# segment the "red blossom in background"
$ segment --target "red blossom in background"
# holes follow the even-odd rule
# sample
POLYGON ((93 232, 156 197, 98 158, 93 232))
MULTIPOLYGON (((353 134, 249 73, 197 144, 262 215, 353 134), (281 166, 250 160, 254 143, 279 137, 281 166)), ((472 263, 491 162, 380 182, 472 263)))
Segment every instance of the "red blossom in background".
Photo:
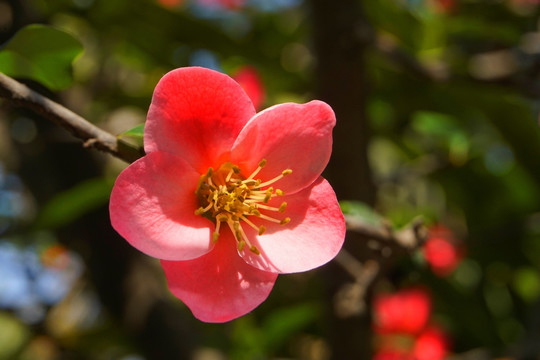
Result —
POLYGON ((421 288, 403 290, 394 294, 383 294, 376 297, 373 304, 374 314, 375 331, 382 334, 389 333, 397 333, 416 334, 422 331, 428 322, 431 310, 431 299, 428 293, 421 288))
POLYGON ((258 71, 254 67, 250 66, 244 66, 237 71, 233 78, 236 81, 240 84, 251 100, 253 104, 256 109, 260 109, 264 102, 266 94, 264 86, 261 79, 258 71))
POLYGON ((449 351, 449 339, 443 330, 430 322, 432 305, 430 296, 427 291, 420 288, 403 289, 393 294, 382 294, 375 297, 373 305, 374 317, 374 330, 378 334, 377 339, 378 345, 373 360, 443 360, 449 351))
POLYGON ((449 340, 447 336, 439 327, 431 326, 418 336, 414 344, 412 351, 412 358, 415 360, 441 360, 445 358, 448 352, 449 346, 449 340))
POLYGON ((183 0, 157 0, 157 2, 161 5, 166 8, 174 8, 179 6, 185 1, 183 0))
POLYGON ((391 349, 384 349, 377 351, 375 355, 373 356, 372 360, 414 360, 408 352, 401 350, 397 349, 393 349, 389 348, 391 349))
POLYGON ((428 239, 424 245, 423 250, 424 256, 431 269, 437 276, 444 277, 449 275, 457 268, 463 257, 462 250, 457 247, 457 240, 449 229, 440 225, 431 228, 430 230, 428 239))
POLYGON ((332 187, 320 175, 330 157, 335 116, 331 108, 323 102, 313 101, 306 104, 287 103, 271 107, 257 114, 248 96, 237 82, 222 73, 198 67, 176 69, 166 74, 156 86, 145 126, 144 147, 147 155, 130 165, 117 178, 110 198, 110 213, 112 226, 133 246, 146 254, 160 259, 171 292, 183 301, 198 319, 209 322, 225 322, 248 313, 266 299, 279 273, 290 273, 310 270, 331 260, 341 248, 345 233, 345 223, 332 187))
POLYGON ((226 8, 230 10, 237 10, 239 9, 245 4, 246 0, 196 0, 201 4, 206 6, 215 7, 222 7, 226 8))
MULTIPOLYGON (((373 356, 372 360, 444 360, 449 353, 450 343, 447 335, 439 328, 432 325, 416 336, 395 336, 395 340, 386 339, 373 356)), ((393 335, 386 335, 387 338, 391 338, 393 335)))
POLYGON ((441 13, 444 14, 449 14, 453 12, 457 9, 458 5, 458 4, 457 0, 430 0, 430 3, 435 12, 441 13))

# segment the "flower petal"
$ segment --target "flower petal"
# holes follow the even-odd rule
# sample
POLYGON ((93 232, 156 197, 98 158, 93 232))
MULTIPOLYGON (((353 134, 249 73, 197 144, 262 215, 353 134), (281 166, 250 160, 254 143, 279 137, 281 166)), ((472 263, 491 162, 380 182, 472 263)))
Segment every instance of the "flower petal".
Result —
POLYGON ((257 177, 265 181, 273 178, 289 167, 293 173, 275 184, 275 186, 291 194, 308 186, 318 178, 327 164, 330 157, 332 144, 332 130, 335 124, 335 116, 332 109, 326 103, 319 101, 312 101, 306 104, 297 104, 289 103, 273 106, 259 113, 249 121, 238 137, 231 154, 232 162, 240 166, 245 175, 249 175, 263 158, 267 160, 267 164, 257 177))
POLYGON ((254 268, 245 263, 243 259, 239 257, 236 248, 236 243, 230 232, 223 232, 212 251, 197 259, 186 261, 160 261, 165 272, 170 291, 184 302, 191 310, 197 319, 207 322, 225 322, 241 316, 251 311, 265 300, 273 287, 277 274, 263 271, 254 268))
POLYGON ((345 222, 334 192, 329 183, 320 176, 311 186, 293 195, 275 198, 268 204, 278 207, 283 200, 288 204, 284 214, 275 215, 268 211, 261 210, 261 212, 280 219, 285 217, 290 217, 290 222, 284 226, 251 216, 250 220, 257 225, 264 225, 266 229, 265 233, 261 235, 251 228, 244 226, 247 236, 260 251, 262 255, 256 255, 245 248, 240 255, 251 265, 264 270, 282 273, 291 273, 305 271, 318 267, 326 263, 336 256, 343 244, 345 235, 345 222))
POLYGON ((149 154, 133 163, 118 176, 111 194, 110 203, 110 214, 112 226, 133 246, 139 250, 151 256, 163 259, 174 260, 184 260, 196 258, 208 252, 212 247, 211 236, 213 225, 209 220, 193 213, 199 206, 194 192, 198 183, 200 175, 182 159, 174 155, 158 151, 149 154))
POLYGON ((218 166, 226 159, 235 140, 243 127, 256 112, 249 98, 240 85, 226 75, 212 70, 198 67, 188 67, 174 70, 166 74, 156 86, 149 110, 145 127, 144 142, 146 152, 163 151, 181 156, 200 173, 205 172, 209 166, 218 166))

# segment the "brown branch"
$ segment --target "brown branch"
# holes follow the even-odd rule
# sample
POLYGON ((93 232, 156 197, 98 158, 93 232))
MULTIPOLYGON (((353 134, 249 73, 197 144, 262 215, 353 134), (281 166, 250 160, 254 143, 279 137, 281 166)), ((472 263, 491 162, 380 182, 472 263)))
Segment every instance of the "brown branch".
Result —
POLYGON ((82 140, 84 147, 93 148, 106 152, 129 163, 133 162, 144 155, 143 151, 139 148, 120 140, 113 135, 97 127, 65 107, 36 92, 25 85, 0 72, 0 97, 6 98, 7 100, 16 105, 28 108, 50 120, 68 131, 74 136, 82 140))
POLYGON ((335 295, 334 302, 334 309, 338 317, 345 318, 364 314, 367 308, 367 299, 369 290, 381 275, 392 260, 405 253, 410 253, 423 245, 427 237, 427 230, 421 219, 412 220, 411 224, 398 231, 394 231, 388 223, 383 223, 378 226, 370 224, 356 216, 345 215, 347 230, 362 235, 360 236, 368 241, 365 246, 381 250, 381 256, 375 256, 362 262, 345 249, 341 250, 334 260, 338 264, 352 277, 355 281, 344 284, 335 295), (385 251, 394 249, 398 251, 385 251))
POLYGON ((411 224, 395 232, 391 227, 390 224, 384 223, 380 226, 372 225, 366 222, 360 218, 355 216, 345 215, 346 225, 348 230, 358 233, 367 239, 374 240, 380 243, 384 246, 398 247, 406 251, 412 251, 418 248, 424 243, 427 238, 428 233, 427 228, 423 225, 423 220, 419 218, 412 221, 411 224))

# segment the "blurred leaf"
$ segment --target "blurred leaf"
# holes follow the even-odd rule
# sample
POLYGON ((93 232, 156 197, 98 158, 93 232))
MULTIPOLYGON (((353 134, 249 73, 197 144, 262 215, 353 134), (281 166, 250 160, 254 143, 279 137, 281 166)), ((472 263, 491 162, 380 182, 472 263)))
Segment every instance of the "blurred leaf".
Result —
POLYGON ((3 312, 0 312, 0 359, 13 359, 13 357, 25 343, 29 336, 29 330, 15 318, 3 312))
POLYGON ((75 220, 81 216, 107 203, 109 198, 113 183, 110 179, 100 178, 85 181, 75 186, 70 189, 58 194, 44 206, 36 221, 35 226, 38 228, 56 228, 67 224, 75 220))
POLYGON ((532 267, 524 267, 516 271, 514 275, 513 284, 514 288, 519 295, 522 299, 528 302, 532 302, 536 300, 540 295, 540 275, 538 274, 538 270, 532 267))
POLYGON ((34 24, 21 29, 0 51, 0 71, 10 76, 26 78, 40 82, 52 90, 59 90, 67 88, 72 82, 71 65, 76 56, 82 52, 83 48, 80 42, 66 32, 48 26, 34 24))
POLYGON ((320 310, 318 305, 313 303, 305 303, 279 309, 267 316, 263 323, 264 337, 266 344, 267 350, 275 350, 289 342, 294 334, 297 333, 315 320, 319 316, 320 310))
POLYGON ((232 344, 230 348, 230 358, 238 360, 248 360, 262 358, 264 351, 264 337, 252 316, 246 316, 235 320, 232 335, 232 344))
POLYGON ((410 13, 408 9, 398 2, 390 0, 367 0, 363 8, 371 23, 389 33, 396 39, 400 39, 403 44, 410 49, 415 49, 422 38, 420 33, 421 25, 416 16, 410 13))
POLYGON ((348 215, 352 215, 360 218, 366 222, 370 224, 376 225, 380 224, 383 217, 377 213, 368 205, 362 202, 358 201, 340 201, 340 206, 343 213, 348 215))
POLYGON ((416 131, 425 135, 435 135, 445 137, 450 137, 455 132, 459 132, 460 129, 455 122, 453 117, 442 113, 419 111, 413 115, 412 126, 416 131))

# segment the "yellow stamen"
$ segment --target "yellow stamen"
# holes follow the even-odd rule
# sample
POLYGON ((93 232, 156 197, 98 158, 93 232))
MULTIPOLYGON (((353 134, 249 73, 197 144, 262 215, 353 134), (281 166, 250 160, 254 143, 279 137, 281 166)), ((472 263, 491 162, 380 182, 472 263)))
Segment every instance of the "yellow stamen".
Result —
POLYGON ((234 173, 234 169, 233 171, 232 167, 228 174, 225 180, 227 182, 229 182, 231 178, 234 173))
POLYGON ((258 231, 260 231, 260 228, 258 227, 254 224, 250 220, 243 216, 241 216, 240 219, 246 222, 249 226, 258 231))
POLYGON ((281 220, 276 219, 263 214, 262 213, 259 217, 266 220, 276 223, 281 223, 281 220))
POLYGON ((253 215, 258 219, 284 225, 290 222, 290 218, 276 219, 260 212, 262 211, 285 212, 287 205, 284 201, 279 207, 267 205, 274 196, 283 196, 283 191, 268 186, 292 173, 291 169, 283 170, 280 175, 264 183, 261 179, 253 179, 265 166, 267 161, 263 158, 248 178, 243 176, 239 167, 230 163, 225 163, 216 170, 209 168, 206 174, 201 176, 195 192, 201 206, 195 210, 195 214, 207 217, 215 222, 215 229, 211 238, 214 243, 219 240, 222 223, 226 223, 230 229, 237 243, 238 251, 242 251, 247 247, 252 253, 260 255, 260 251, 256 246, 252 245, 242 226, 242 222, 248 225, 261 235, 265 233, 266 229, 265 225, 256 225, 248 218, 253 215))
POLYGON ((269 206, 262 204, 257 204, 257 208, 262 209, 268 210, 271 211, 279 211, 279 208, 269 206))
POLYGON ((249 180, 254 178, 266 164, 266 159, 263 159, 259 162, 258 167, 247 179, 249 180))

